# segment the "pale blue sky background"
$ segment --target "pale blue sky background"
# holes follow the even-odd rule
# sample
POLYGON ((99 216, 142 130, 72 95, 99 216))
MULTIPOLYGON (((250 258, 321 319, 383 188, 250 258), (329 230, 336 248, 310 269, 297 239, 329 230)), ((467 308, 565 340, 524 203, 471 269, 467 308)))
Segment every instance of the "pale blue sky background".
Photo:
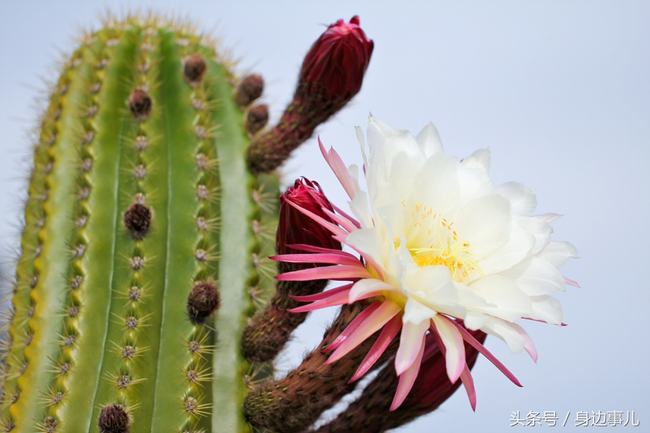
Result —
MULTIPOLYGON (((541 353, 537 366, 524 356, 511 354, 501 342, 492 339, 487 343, 523 381, 524 389, 515 388, 483 358, 474 369, 478 392, 478 411, 473 415, 463 394, 458 393, 436 412, 399 430, 405 432, 502 432, 531 430, 509 427, 510 412, 556 410, 561 417, 571 410, 570 425, 576 411, 635 410, 642 424, 636 431, 650 431, 650 413, 647 400, 650 315, 649 252, 650 190, 650 2, 626 0, 599 1, 557 0, 381 2, 377 1, 273 2, 175 1, 1 1, 0 6, 0 215, 0 239, 2 252, 16 248, 15 228, 20 209, 21 189, 32 150, 25 134, 38 112, 33 105, 41 76, 54 79, 57 49, 72 50, 72 38, 81 25, 95 24, 98 13, 106 7, 120 11, 133 6, 180 12, 194 19, 202 28, 214 30, 242 61, 240 69, 262 72, 268 84, 265 96, 276 118, 291 94, 301 57, 326 22, 358 13, 376 46, 364 88, 351 105, 318 131, 326 143, 336 146, 347 162, 360 160, 352 126, 365 124, 369 112, 396 126, 416 130, 430 120, 436 123, 448 151, 462 157, 478 147, 489 147, 493 154, 492 173, 497 181, 520 180, 538 192, 540 211, 565 214, 557 224, 557 238, 570 240, 578 246, 581 258, 568 266, 566 272, 583 286, 561 295, 569 326, 561 329, 531 323, 528 327, 541 353)), ((342 202, 344 196, 319 156, 313 139, 286 165, 287 179, 306 173, 320 181, 333 200, 342 202)), ((285 368, 296 363, 301 352, 315 344, 328 315, 319 313, 305 325, 282 359, 285 368)), ((552 431, 585 431, 570 427, 555 427, 552 431)))

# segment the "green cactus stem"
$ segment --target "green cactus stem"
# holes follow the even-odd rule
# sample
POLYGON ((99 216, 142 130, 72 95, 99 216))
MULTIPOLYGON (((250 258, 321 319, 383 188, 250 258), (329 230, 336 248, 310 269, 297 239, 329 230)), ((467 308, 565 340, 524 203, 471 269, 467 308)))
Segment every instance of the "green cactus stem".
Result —
MULTIPOLYGON (((39 431, 74 432, 120 431, 120 422, 131 432, 248 432, 240 407, 247 389, 245 378, 252 370, 239 353, 240 338, 247 319, 269 297, 273 287, 273 266, 259 256, 272 254, 272 229, 276 216, 277 179, 272 174, 255 178, 247 171, 246 154, 250 136, 246 120, 248 106, 236 103, 237 80, 227 60, 215 53, 214 44, 185 27, 160 20, 130 17, 122 21, 109 21, 104 29, 84 36, 80 47, 67 61, 42 122, 26 208, 21 257, 18 262, 2 402, 2 431, 29 432, 39 431), (216 310, 220 300, 229 307, 216 310), (219 416, 211 416, 215 405, 219 416)), ((262 129, 264 121, 258 120, 254 128, 262 129)))

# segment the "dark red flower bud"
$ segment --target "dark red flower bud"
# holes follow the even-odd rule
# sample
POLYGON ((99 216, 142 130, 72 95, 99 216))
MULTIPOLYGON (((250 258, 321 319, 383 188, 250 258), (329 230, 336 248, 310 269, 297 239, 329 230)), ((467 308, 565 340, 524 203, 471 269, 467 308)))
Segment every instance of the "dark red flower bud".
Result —
POLYGON ((348 23, 341 19, 330 25, 313 45, 304 60, 300 74, 300 83, 306 83, 318 86, 317 90, 325 92, 329 97, 335 98, 339 97, 345 100, 349 100, 360 90, 365 72, 370 61, 374 45, 372 40, 368 39, 361 27, 358 16, 353 16, 348 23))
POLYGON ((275 127, 256 137, 249 148, 248 161, 253 173, 270 172, 283 163, 296 148, 311 136, 315 128, 346 105, 359 91, 362 85, 364 75, 370 61, 374 45, 367 37, 359 25, 359 18, 355 16, 347 23, 342 20, 330 25, 311 47, 302 64, 298 83, 292 100, 275 127))
POLYGON ((341 249, 341 243, 332 237, 332 233, 327 230, 289 203, 292 203, 315 214, 328 221, 333 222, 329 216, 324 212, 323 207, 333 212, 333 207, 324 194, 318 183, 304 178, 300 178, 281 196, 281 205, 276 240, 276 250, 278 254, 285 254, 298 252, 287 246, 293 244, 304 244, 333 249, 341 249))

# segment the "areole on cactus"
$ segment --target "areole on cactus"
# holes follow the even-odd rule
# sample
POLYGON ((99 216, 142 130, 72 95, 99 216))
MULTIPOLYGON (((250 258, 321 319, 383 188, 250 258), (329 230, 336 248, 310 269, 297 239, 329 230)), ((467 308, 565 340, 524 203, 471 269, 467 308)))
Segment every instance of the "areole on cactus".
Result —
MULTIPOLYGON (((0 432, 94 432, 107 433, 384 432, 435 409, 457 389, 460 376, 472 400, 473 383, 465 381, 490 328, 476 325, 485 316, 453 316, 451 309, 435 311, 415 337, 402 331, 409 291, 390 279, 387 264, 348 236, 375 227, 379 213, 359 222, 329 201, 317 182, 302 178, 281 195, 278 168, 325 121, 347 104, 360 90, 374 47, 355 17, 329 25, 305 56, 293 97, 276 125, 268 128, 268 105, 259 102, 265 83, 259 74, 236 76, 233 64, 215 48, 215 42, 186 25, 155 17, 128 16, 122 19, 108 18, 101 29, 85 34, 61 71, 42 119, 29 186, 6 345, 3 360, 0 432), (321 341, 286 377, 274 378, 274 359, 311 310, 334 305, 343 306, 321 341), (377 373, 360 396, 335 418, 318 426, 314 422, 358 386, 358 379, 374 369, 377 373), (435 325, 437 319, 458 326, 463 337, 453 347, 435 325), (451 353, 463 372, 448 375, 451 353), (329 280, 348 280, 337 288, 325 290, 329 280), (360 291, 370 278, 375 286, 360 291), (475 323, 466 329, 461 319, 475 323)), ((351 199, 352 211, 359 213, 359 186, 335 151, 322 151, 351 199)), ((420 266, 449 268, 448 264, 428 256, 420 266)), ((572 249, 554 250, 556 259, 570 256, 572 249)), ((425 134, 426 148, 435 137, 425 134)))

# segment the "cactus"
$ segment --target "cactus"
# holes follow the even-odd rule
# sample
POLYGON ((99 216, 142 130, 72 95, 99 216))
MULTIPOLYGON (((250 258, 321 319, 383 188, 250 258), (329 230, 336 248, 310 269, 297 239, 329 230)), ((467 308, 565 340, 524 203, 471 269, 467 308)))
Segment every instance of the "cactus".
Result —
MULTIPOLYGON (((41 122, 30 180, 6 345, 4 345, 0 432, 237 433, 253 431, 306 432, 320 415, 356 386, 348 382, 364 353, 361 349, 340 364, 324 365, 322 350, 358 314, 358 306, 345 307, 317 348, 285 379, 272 380, 274 358, 306 314, 291 315, 287 310, 297 305, 289 295, 309 296, 324 289, 325 282, 279 282, 276 290, 275 265, 267 258, 275 253, 275 233, 279 212, 279 181, 274 169, 323 122, 357 94, 373 47, 358 26, 358 18, 332 25, 323 37, 349 37, 335 32, 342 26, 354 27, 353 40, 330 52, 315 44, 305 61, 294 98, 277 125, 267 129, 268 107, 255 102, 262 94, 263 80, 259 75, 235 76, 232 63, 214 48, 215 43, 189 26, 154 17, 129 16, 123 19, 109 18, 101 29, 83 36, 79 47, 65 63, 41 122), (345 75, 321 65, 337 61, 351 71, 345 75), (353 50, 354 69, 346 50, 353 50), (339 85, 326 84, 335 75, 339 85)), ((333 430, 346 431, 340 417, 333 430)))

